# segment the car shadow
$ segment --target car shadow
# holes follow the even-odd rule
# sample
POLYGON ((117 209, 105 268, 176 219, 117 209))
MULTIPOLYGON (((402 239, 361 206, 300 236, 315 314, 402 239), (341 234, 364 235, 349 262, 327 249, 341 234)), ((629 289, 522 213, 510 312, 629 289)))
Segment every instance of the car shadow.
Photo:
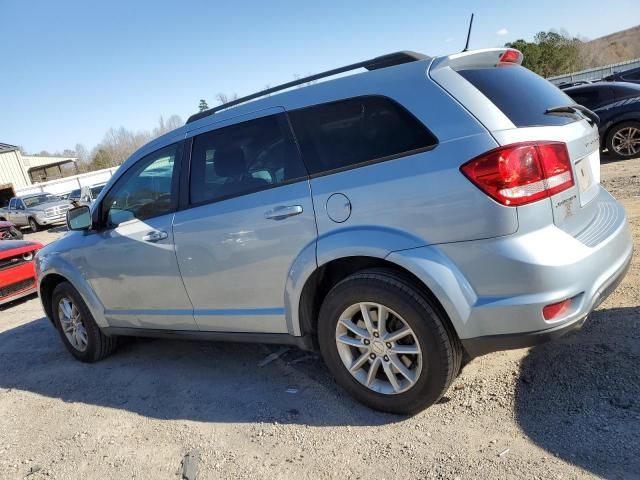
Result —
POLYGON ((582 330, 556 341, 531 349, 521 365, 521 374, 517 386, 515 402, 515 417, 522 429, 536 444, 560 458, 577 465, 599 476, 607 478, 639 478, 640 473, 640 336, 640 306, 595 311, 582 330))
POLYGON ((318 426, 337 425, 380 425, 402 421, 407 417, 384 414, 370 410, 357 403, 336 385, 319 356, 292 348, 262 367, 257 366, 272 353, 281 352, 283 347, 245 344, 139 339, 126 339, 112 356, 98 363, 86 364, 75 360, 65 349, 56 331, 45 317, 0 333, 0 388, 27 391, 72 403, 76 402, 126 410, 148 417, 163 419, 179 419, 209 422, 265 422, 292 423, 318 426))

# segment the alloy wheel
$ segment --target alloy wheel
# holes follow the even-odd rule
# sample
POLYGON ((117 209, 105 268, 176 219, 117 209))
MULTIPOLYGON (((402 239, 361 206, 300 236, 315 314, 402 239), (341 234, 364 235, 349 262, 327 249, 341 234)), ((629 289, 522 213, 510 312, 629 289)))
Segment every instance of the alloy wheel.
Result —
POLYGON ((336 326, 336 344, 339 355, 344 365, 354 378, 363 385, 376 392, 391 395, 407 391, 416 383, 423 369, 423 355, 415 333, 402 317, 387 307, 378 303, 362 302, 350 306, 342 314, 336 326))
POLYGON ((87 349, 88 343, 88 335, 79 310, 71 298, 66 297, 62 297, 58 303, 58 317, 63 331, 66 337, 75 350, 83 352, 87 349))
POLYGON ((640 129, 632 126, 621 129, 614 134, 612 138, 612 146, 616 153, 625 156, 632 156, 640 153, 640 129))

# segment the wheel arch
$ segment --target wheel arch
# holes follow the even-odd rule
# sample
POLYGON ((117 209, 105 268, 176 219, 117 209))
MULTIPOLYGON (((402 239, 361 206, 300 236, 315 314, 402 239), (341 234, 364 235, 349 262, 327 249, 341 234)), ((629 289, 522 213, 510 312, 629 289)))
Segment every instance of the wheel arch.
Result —
POLYGON ((440 300, 423 280, 408 269, 397 263, 385 258, 361 255, 336 258, 320 266, 312 272, 306 280, 301 290, 298 306, 298 321, 301 335, 309 335, 315 338, 317 331, 318 314, 324 299, 333 286, 348 276, 360 271, 374 269, 386 270, 405 280, 427 297, 446 323, 452 333, 458 335, 451 319, 449 313, 440 300))
POLYGON ((104 315, 104 307, 89 284, 79 272, 74 269, 67 263, 58 259, 53 266, 49 257, 40 261, 41 265, 38 269, 38 290, 39 296, 47 317, 51 320, 52 307, 51 302, 51 295, 56 286, 62 282, 68 282, 75 288, 90 311, 97 325, 102 328, 110 327, 104 315))

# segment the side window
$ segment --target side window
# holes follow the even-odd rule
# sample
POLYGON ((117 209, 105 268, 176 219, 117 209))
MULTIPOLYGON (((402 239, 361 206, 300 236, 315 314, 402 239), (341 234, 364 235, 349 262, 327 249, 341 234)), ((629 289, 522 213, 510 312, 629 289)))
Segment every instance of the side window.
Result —
POLYGON ((10 209, 14 210, 16 207, 16 200, 17 199, 13 198, 10 200, 9 209, 10 209))
POLYGON ((398 155, 433 146, 438 142, 433 135, 411 114, 392 100, 382 97, 360 97, 352 99, 313 106, 289 112, 296 136, 300 144, 304 160, 312 174, 323 172, 398 155))
POLYGON ((602 91, 597 89, 588 89, 575 93, 571 93, 570 95, 574 101, 578 104, 582 105, 590 109, 594 109, 598 107, 602 102, 603 98, 602 91))
POLYGON ((169 213, 175 210, 176 199, 174 193, 175 166, 179 160, 180 144, 175 144, 159 150, 143 158, 115 184, 106 196, 102 204, 103 218, 108 226, 112 227, 133 219, 143 220, 169 213))
POLYGON ((636 71, 631 73, 625 74, 622 77, 624 81, 636 81, 640 80, 640 69, 636 71))
POLYGON ((284 115, 279 114, 248 121, 199 135, 194 138, 191 157, 190 200, 192 204, 197 204, 249 193, 271 187, 289 181, 305 177, 307 174, 289 130, 284 115))

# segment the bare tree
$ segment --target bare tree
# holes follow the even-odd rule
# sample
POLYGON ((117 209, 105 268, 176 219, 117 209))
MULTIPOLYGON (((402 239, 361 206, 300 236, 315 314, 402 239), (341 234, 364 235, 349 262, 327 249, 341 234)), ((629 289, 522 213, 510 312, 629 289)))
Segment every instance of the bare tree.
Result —
POLYGON ((180 116, 173 114, 166 121, 161 115, 159 119, 158 126, 154 128, 152 133, 152 137, 158 137, 164 134, 176 129, 184 124, 180 116))
POLYGON ((224 93, 221 92, 216 95, 216 98, 221 105, 228 103, 237 99, 238 99, 238 97, 237 93, 234 93, 230 96, 224 93))

